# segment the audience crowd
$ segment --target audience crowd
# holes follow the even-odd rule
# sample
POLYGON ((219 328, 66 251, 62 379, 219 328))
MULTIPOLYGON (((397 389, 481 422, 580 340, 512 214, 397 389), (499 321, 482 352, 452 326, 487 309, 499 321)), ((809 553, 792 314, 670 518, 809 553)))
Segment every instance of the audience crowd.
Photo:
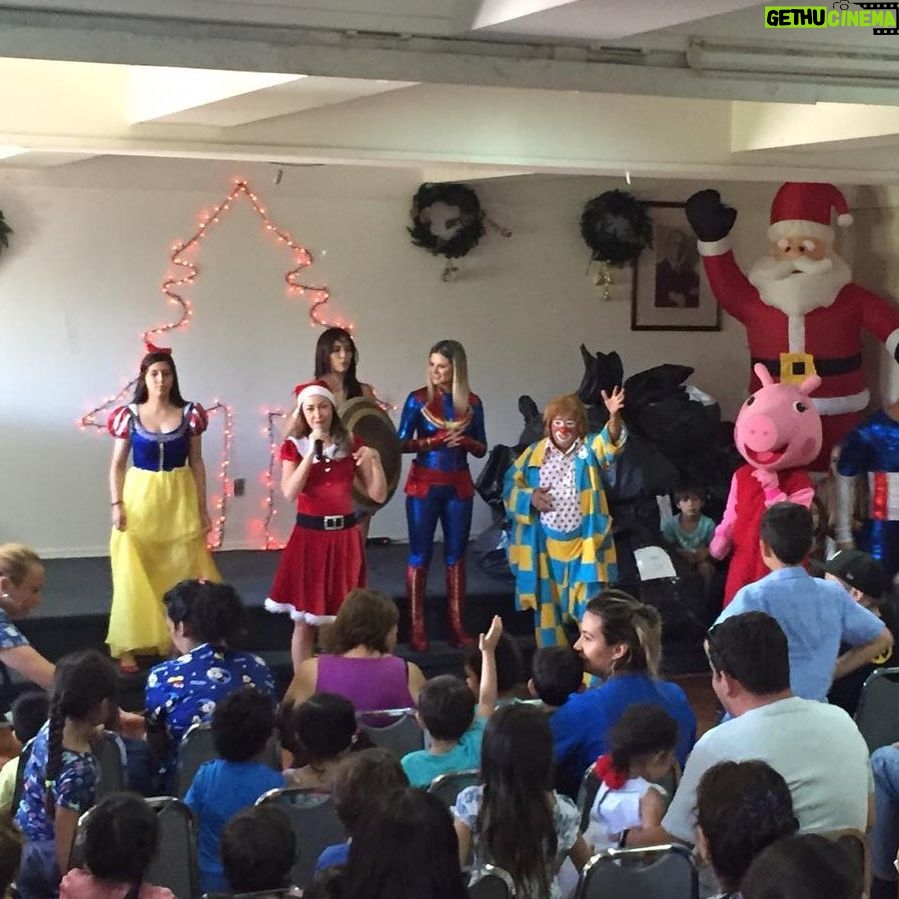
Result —
MULTIPOLYGON (((176 656, 152 668, 146 684, 146 733, 118 715, 116 670, 108 658, 92 650, 68 654, 54 667, 37 655, 10 620, 38 601, 44 578, 38 557, 18 547, 0 547, 0 586, 14 594, 0 609, 0 656, 51 689, 23 693, 12 708, 12 725, 23 752, 0 772, 0 895, 32 899, 170 899, 175 894, 151 881, 160 838, 156 807, 136 792, 98 794, 100 783, 95 741, 104 729, 118 729, 126 739, 131 787, 147 796, 180 793, 196 824, 198 889, 209 895, 303 896, 313 899, 461 899, 486 872, 500 868, 520 899, 569 899, 604 850, 681 844, 692 849, 705 896, 751 899, 876 899, 896 895, 896 856, 899 845, 899 743, 871 752, 849 713, 826 699, 843 682, 857 703, 858 675, 890 659, 893 643, 878 564, 863 553, 849 550, 821 563, 822 579, 811 577, 804 567, 813 543, 812 516, 801 506, 777 502, 763 515, 759 547, 770 574, 741 590, 705 635, 704 647, 722 720, 697 737, 697 717, 682 687, 662 678, 662 623, 657 610, 620 591, 607 590, 587 602, 573 645, 538 649, 528 669, 498 616, 464 659, 464 678, 446 674, 427 679, 419 668, 396 655, 398 617, 394 603, 378 591, 354 589, 323 636, 324 653, 300 665, 279 706, 272 674, 262 659, 245 649, 248 633, 244 606, 232 586, 201 581, 183 581, 164 596, 176 656), (314 877, 298 883, 299 862, 312 866, 291 821, 287 799, 302 806, 326 807, 342 840, 318 849, 314 877), (179 771, 179 747, 197 725, 212 731, 209 757, 186 783, 179 771), (389 741, 397 708, 408 708, 421 729, 420 749, 398 754, 389 741), (844 846, 847 830, 871 850, 873 877, 844 846), (450 775, 459 778, 451 797, 442 791, 450 775)), ((695 532, 702 501, 693 488, 678 495, 684 534, 695 532)))

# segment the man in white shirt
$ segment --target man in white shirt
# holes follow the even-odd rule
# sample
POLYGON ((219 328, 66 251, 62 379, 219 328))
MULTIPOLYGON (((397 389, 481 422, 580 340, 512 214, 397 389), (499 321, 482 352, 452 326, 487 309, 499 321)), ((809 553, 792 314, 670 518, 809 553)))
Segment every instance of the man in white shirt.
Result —
POLYGON ((732 718, 704 734, 692 751, 673 800, 659 828, 646 829, 639 840, 646 845, 674 840, 686 843, 694 842, 696 788, 704 772, 719 761, 763 760, 780 773, 790 788, 795 812, 802 832, 852 828, 864 830, 873 822, 872 782, 868 748, 851 718, 842 709, 794 696, 791 691, 787 639, 776 619, 762 612, 748 612, 728 619, 712 627, 705 642, 715 693, 732 718))

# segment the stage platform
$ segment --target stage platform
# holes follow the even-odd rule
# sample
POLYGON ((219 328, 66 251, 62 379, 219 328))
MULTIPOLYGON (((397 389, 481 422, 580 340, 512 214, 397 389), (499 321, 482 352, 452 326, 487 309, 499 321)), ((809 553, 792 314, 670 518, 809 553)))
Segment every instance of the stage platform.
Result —
MULTIPOLYGON (((75 649, 92 647, 104 649, 111 593, 111 578, 108 557, 45 559, 46 579, 43 604, 30 618, 17 622, 34 646, 52 661, 75 649)), ((224 579, 236 587, 249 610, 252 629, 250 648, 260 653, 272 667, 282 688, 288 684, 291 672, 288 648, 292 626, 287 616, 267 613, 262 607, 281 555, 280 551, 226 551, 214 556, 224 579)), ((468 632, 474 634, 486 630, 494 613, 502 616, 506 631, 517 639, 527 662, 534 649, 532 614, 515 611, 512 580, 484 573, 469 550, 465 621, 468 632)), ((462 672, 463 651, 446 645, 445 589, 441 547, 437 545, 429 579, 426 613, 431 650, 424 654, 413 653, 403 641, 397 653, 419 664, 427 675, 462 672)), ((400 609, 400 640, 405 641, 408 628, 405 592, 405 571, 408 548, 405 544, 370 545, 366 549, 369 585, 394 597, 400 609)), ((701 647, 694 638, 687 642, 665 639, 665 671, 670 674, 707 670, 701 647)), ((146 667, 156 660, 142 660, 142 672, 127 680, 123 703, 127 707, 138 707, 146 667)))

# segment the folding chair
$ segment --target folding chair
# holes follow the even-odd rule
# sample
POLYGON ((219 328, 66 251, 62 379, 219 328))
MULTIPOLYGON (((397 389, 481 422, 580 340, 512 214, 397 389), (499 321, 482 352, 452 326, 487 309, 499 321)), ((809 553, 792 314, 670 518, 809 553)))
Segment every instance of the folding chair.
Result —
POLYGON ((410 752, 424 749, 424 733, 416 719, 416 710, 412 708, 399 709, 381 710, 376 712, 358 713, 357 718, 359 730, 367 735, 375 745, 390 750, 400 758, 410 752))
POLYGON ((870 892, 872 874, 869 842, 866 834, 860 830, 853 828, 844 828, 830 831, 820 831, 820 835, 841 846, 856 864, 862 873, 866 894, 870 892))
POLYGON ((439 775, 430 782, 427 791, 437 796, 448 810, 455 804, 457 796, 464 788, 478 784, 480 780, 480 774, 479 769, 467 769, 460 771, 452 772, 439 775))
POLYGON ((690 850, 681 845, 663 845, 638 849, 607 849, 593 856, 583 869, 576 893, 576 899, 699 899, 698 876, 690 850))
POLYGON ((124 742, 116 733, 109 731, 104 731, 99 740, 93 743, 92 752, 97 761, 99 769, 99 776, 96 789, 95 802, 111 793, 128 789, 127 768, 127 756, 124 742))
POLYGON ((595 773, 592 764, 584 774, 576 799, 576 804, 581 813, 580 824, 580 833, 586 831, 590 821, 590 813, 602 783, 595 773))
POLYGON ((855 717, 856 723, 868 746, 869 752, 899 740, 899 667, 875 669, 864 682, 855 717))
POLYGON ((192 725, 185 733, 178 747, 177 756, 177 767, 173 792, 176 797, 183 798, 186 794, 198 770, 204 763, 219 758, 214 746, 210 722, 203 722, 192 725))
POLYGON ((287 899, 287 897, 298 896, 299 894, 291 891, 292 887, 282 890, 268 890, 246 893, 209 893, 203 894, 202 899, 272 899, 272 897, 278 897, 278 899, 287 899))
POLYGON ((514 899, 516 893, 514 881, 509 873, 503 868, 489 864, 474 872, 468 886, 468 892, 470 899, 514 899))
POLYGON ((11 812, 14 817, 22 797, 24 781, 24 773, 33 748, 35 738, 32 738, 24 744, 19 754, 19 761, 17 767, 11 806, 11 812))
POLYGON ((199 893, 196 822, 191 809, 180 799, 173 797, 154 797, 147 800, 156 812, 159 825, 159 838, 157 850, 145 873, 145 882, 169 888, 178 899, 192 899, 199 893))
POLYGON ((287 812, 297 839, 297 854, 291 876, 292 884, 304 889, 312 882, 316 863, 321 852, 330 845, 347 841, 346 830, 337 815, 330 793, 321 790, 287 787, 268 791, 257 800, 256 805, 276 803, 287 812))

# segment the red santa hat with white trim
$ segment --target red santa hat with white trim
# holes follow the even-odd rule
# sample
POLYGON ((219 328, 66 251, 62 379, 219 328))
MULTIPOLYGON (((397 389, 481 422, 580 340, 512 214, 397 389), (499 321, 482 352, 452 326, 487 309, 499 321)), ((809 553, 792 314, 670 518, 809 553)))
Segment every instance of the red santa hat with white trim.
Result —
POLYGON ((295 386, 294 391, 298 408, 307 399, 311 396, 320 396, 329 400, 332 405, 336 406, 336 399, 334 394, 323 380, 314 380, 308 382, 302 383, 295 386))
POLYGON ((842 227, 850 225, 853 220, 844 197, 838 188, 829 183, 811 182, 787 182, 780 187, 772 204, 768 239, 773 242, 789 236, 806 236, 833 243, 834 233, 831 223, 832 209, 837 211, 837 224, 842 227))

